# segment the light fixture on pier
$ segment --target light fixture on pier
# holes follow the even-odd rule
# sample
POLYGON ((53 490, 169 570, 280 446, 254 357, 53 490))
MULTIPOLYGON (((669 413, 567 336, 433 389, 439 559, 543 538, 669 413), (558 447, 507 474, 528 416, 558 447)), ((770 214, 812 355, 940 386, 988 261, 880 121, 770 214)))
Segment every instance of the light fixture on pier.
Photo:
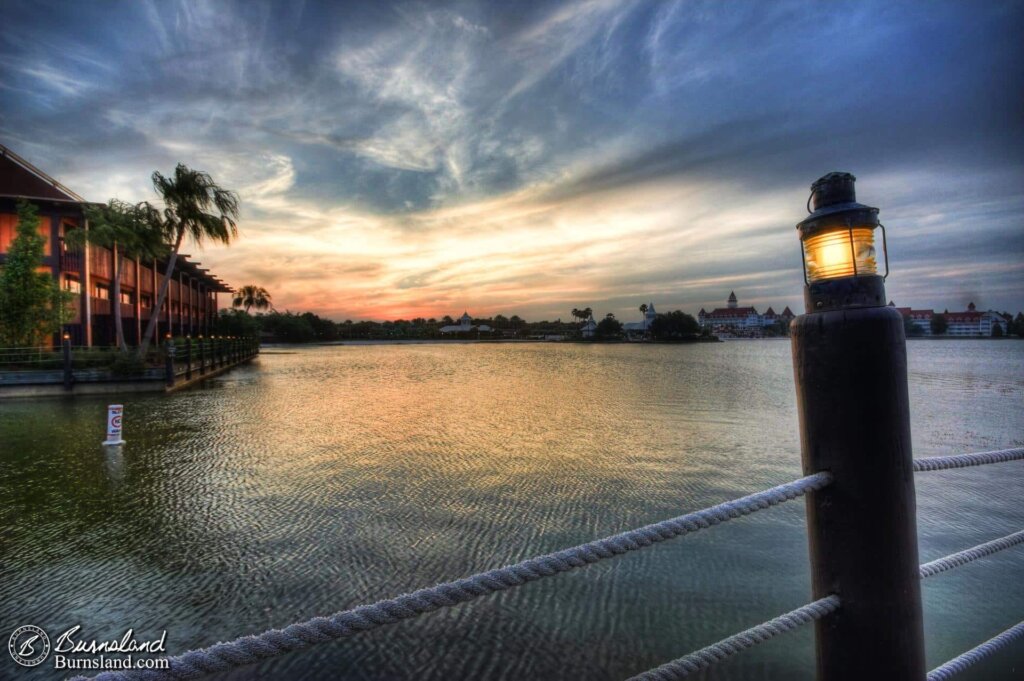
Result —
POLYGON ((62 340, 66 341, 70 340, 71 337, 69 332, 65 331, 62 335, 62 340))
POLYGON ((813 212, 797 225, 802 245, 806 307, 809 312, 852 307, 871 307, 885 304, 884 281, 888 274, 888 265, 884 226, 878 220, 879 209, 856 202, 855 178, 851 173, 832 172, 812 183, 809 205, 813 202, 813 212), (883 251, 885 260, 885 273, 879 276, 875 243, 875 230, 879 226, 882 230, 883 251))
POLYGON ((806 313, 792 320, 790 331, 799 416, 802 466, 805 476, 827 471, 833 482, 807 495, 807 512, 813 595, 819 599, 838 592, 845 603, 855 605, 817 631, 818 679, 830 681, 858 680, 876 677, 875 669, 885 668, 890 678, 925 680, 925 663, 909 401, 905 322, 899 310, 886 304, 884 281, 888 273, 887 255, 883 275, 875 251, 876 228, 880 228, 883 251, 886 233, 878 218, 879 209, 857 203, 852 174, 831 172, 812 184, 813 211, 798 224, 803 257, 806 313), (862 647, 855 650, 848 646, 855 639, 862 647))

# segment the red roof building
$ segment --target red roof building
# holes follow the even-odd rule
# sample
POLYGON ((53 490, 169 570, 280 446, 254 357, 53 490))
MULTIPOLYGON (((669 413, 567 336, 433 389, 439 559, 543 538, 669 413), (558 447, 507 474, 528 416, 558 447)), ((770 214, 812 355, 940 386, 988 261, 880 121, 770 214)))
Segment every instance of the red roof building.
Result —
POLYGON ((764 315, 758 313, 755 307, 749 306, 739 306, 735 292, 731 292, 727 300, 727 306, 723 308, 717 308, 708 313, 703 307, 698 314, 698 321, 701 326, 716 332, 745 336, 760 336, 764 328, 774 326, 779 320, 787 322, 793 319, 794 315, 787 306, 781 315, 776 314, 770 306, 764 315))

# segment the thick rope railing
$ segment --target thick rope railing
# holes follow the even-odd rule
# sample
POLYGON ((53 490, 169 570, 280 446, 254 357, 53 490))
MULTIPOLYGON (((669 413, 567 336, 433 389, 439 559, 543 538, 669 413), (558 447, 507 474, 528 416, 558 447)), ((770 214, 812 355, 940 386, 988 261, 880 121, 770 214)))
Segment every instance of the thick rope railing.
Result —
POLYGON ((718 642, 670 662, 632 677, 629 681, 673 681, 684 678, 742 651, 753 647, 770 639, 828 615, 839 608, 840 600, 838 596, 832 595, 812 602, 773 619, 726 638, 718 642))
POLYGON ((927 457, 913 460, 913 471, 918 472, 924 472, 960 468, 1005 462, 1024 459, 1024 448, 1013 448, 1002 450, 949 456, 927 457))
POLYGON ((921 565, 920 570, 921 579, 927 578, 948 570, 961 566, 1024 542, 1024 531, 1019 531, 1009 535, 993 540, 921 565))
MULTIPOLYGON (((836 610, 841 605, 837 596, 830 596, 813 602, 779 617, 734 635, 680 658, 631 678, 630 681, 674 681, 706 668, 728 657, 823 616, 836 610)), ((927 578, 1019 544, 1024 543, 1024 530, 976 546, 921 565, 919 569, 921 578, 927 578)))
POLYGON ((831 473, 821 472, 708 508, 504 567, 337 613, 327 617, 318 617, 280 629, 217 644, 169 658, 169 668, 160 670, 122 670, 101 673, 95 678, 104 681, 119 679, 188 679, 243 666, 396 622, 578 568, 717 525, 783 503, 824 487, 832 481, 831 473))
POLYGON ((1024 620, 996 636, 936 668, 927 674, 927 681, 947 681, 952 678, 958 673, 962 672, 1005 647, 1017 639, 1024 638, 1024 620))

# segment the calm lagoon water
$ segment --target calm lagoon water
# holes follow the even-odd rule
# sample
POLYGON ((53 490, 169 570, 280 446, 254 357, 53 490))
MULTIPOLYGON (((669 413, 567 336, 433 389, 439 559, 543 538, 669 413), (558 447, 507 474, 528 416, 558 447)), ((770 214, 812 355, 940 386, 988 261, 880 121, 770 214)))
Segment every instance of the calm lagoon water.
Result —
MULTIPOLYGON (((101 450, 106 398, 0 402, 0 624, 2 635, 27 622, 57 633, 77 623, 93 638, 118 636, 130 625, 143 638, 165 630, 172 653, 351 607, 693 510, 800 476, 789 343, 766 341, 684 346, 501 344, 362 345, 271 349, 251 365, 174 396, 125 396, 127 444, 116 458, 101 450)), ((271 661, 226 677, 346 679, 622 679, 800 605, 810 598, 803 501, 797 501, 694 535, 478 601, 271 661)), ((1024 341, 910 342, 913 439, 917 457, 1024 445, 1024 341)), ((917 476, 922 560, 927 560, 1024 528, 1024 469, 1013 463, 917 476)), ((929 580, 924 585, 929 663, 933 666, 1019 621, 1024 610, 1024 556, 1018 548, 929 580)), ((735 657, 704 675, 708 679, 812 679, 812 631, 808 627, 735 657)), ((1023 678, 1024 649, 1019 645, 963 679, 1023 678)), ((23 670, 4 655, 0 678, 59 678, 52 669, 23 670)))

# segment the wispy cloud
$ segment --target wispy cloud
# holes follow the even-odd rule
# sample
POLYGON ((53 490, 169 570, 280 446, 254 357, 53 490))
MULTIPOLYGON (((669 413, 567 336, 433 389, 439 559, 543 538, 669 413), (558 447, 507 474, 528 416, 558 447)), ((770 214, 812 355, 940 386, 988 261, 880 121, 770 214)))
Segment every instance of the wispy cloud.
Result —
POLYGON ((880 1, 826 8, 812 3, 621 2, 608 0, 528 3, 350 3, 150 2, 121 6, 56 4, 41 14, 36 3, 8 1, 0 41, 0 138, 92 200, 151 198, 150 172, 182 162, 207 170, 243 196, 242 239, 230 248, 195 253, 231 282, 266 284, 280 307, 317 310, 338 318, 436 316, 470 310, 555 318, 582 304, 629 317, 640 300, 691 310, 720 303, 731 288, 752 305, 799 308, 802 279, 795 230, 810 181, 831 169, 854 170, 862 200, 883 207, 893 270, 888 290, 900 303, 942 308, 967 301, 1017 310, 1024 295, 1024 134, 1019 124, 1024 92, 1005 86, 1024 77, 1019 41, 1011 29, 1023 18, 1018 6, 967 7, 955 2, 931 3, 926 23, 915 8, 880 1))

